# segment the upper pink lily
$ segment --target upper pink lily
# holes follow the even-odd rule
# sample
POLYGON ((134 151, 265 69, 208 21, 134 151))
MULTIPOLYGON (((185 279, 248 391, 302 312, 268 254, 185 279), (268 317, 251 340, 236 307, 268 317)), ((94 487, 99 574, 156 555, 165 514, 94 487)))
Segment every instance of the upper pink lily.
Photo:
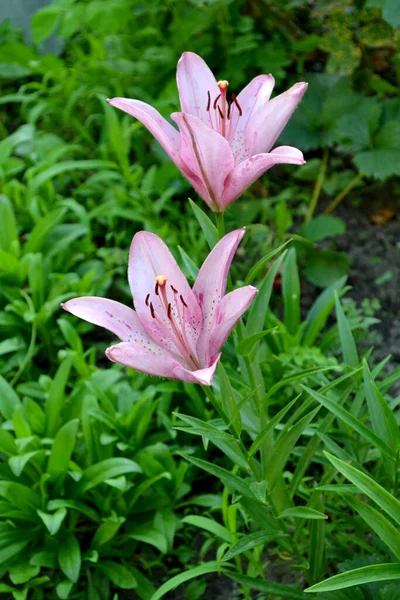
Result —
POLYGON ((283 146, 271 150, 274 144, 301 100, 307 88, 307 83, 297 83, 285 92, 270 101, 270 96, 274 86, 273 75, 260 75, 255 78, 236 96, 227 94, 228 81, 217 81, 203 59, 194 53, 185 52, 179 60, 177 70, 177 80, 182 112, 172 113, 171 117, 179 127, 179 131, 163 118, 158 111, 148 104, 135 99, 115 98, 107 101, 112 105, 130 114, 142 122, 158 141, 170 157, 200 195, 215 212, 222 212, 267 170, 277 163, 304 164, 303 154, 295 147, 283 146))
POLYGON ((219 241, 202 265, 192 290, 166 245, 158 236, 148 232, 140 232, 135 235, 130 248, 128 278, 135 306, 135 310, 110 299, 94 297, 75 298, 62 305, 65 310, 87 321, 106 328, 120 338, 122 342, 107 349, 106 354, 111 360, 145 373, 195 383, 210 385, 220 356, 220 351, 230 332, 257 294, 257 289, 251 286, 242 287, 225 295, 229 267, 238 246, 245 232, 245 228, 229 233, 219 241))

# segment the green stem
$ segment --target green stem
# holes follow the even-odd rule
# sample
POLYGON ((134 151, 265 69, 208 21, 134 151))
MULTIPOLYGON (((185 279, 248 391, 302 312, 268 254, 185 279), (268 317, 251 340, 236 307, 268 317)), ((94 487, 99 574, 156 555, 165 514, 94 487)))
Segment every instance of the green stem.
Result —
POLYGON ((218 231, 219 239, 223 239, 221 238, 224 237, 225 233, 224 212, 216 212, 215 215, 216 219, 216 223, 218 231))
POLYGON ((324 151, 318 176, 315 185, 311 201, 305 218, 305 223, 308 223, 312 218, 314 214, 318 201, 324 181, 328 162, 329 152, 328 147, 324 151))
POLYGON ((363 178, 363 174, 359 173, 358 175, 354 177, 346 187, 340 192, 326 209, 325 208, 324 214, 330 214, 342 201, 348 194, 363 178))

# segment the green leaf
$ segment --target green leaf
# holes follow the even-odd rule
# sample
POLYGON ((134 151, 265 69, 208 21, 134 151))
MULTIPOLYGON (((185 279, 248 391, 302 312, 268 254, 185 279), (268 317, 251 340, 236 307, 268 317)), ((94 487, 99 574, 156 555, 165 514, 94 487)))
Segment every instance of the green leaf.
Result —
POLYGON ((196 218, 199 223, 202 230, 211 250, 215 246, 219 239, 218 232, 217 228, 211 221, 208 216, 204 213, 202 209, 197 206, 190 198, 189 203, 196 218))
POLYGON ((51 180, 55 177, 61 174, 71 172, 73 173, 80 170, 89 171, 100 169, 116 169, 116 164, 110 161, 94 159, 90 159, 88 160, 76 160, 62 161, 42 171, 33 177, 29 182, 32 192, 36 192, 43 184, 51 180))
POLYGON ((305 345, 310 346, 314 344, 335 305, 335 292, 339 293, 342 291, 348 277, 345 276, 337 280, 323 291, 314 302, 306 317, 306 325, 303 331, 302 343, 305 345))
POLYGON ((67 600, 74 584, 73 585, 73 581, 65 580, 56 585, 56 593, 58 597, 61 600, 67 600))
POLYGON ((0 233, 0 249, 7 252, 18 251, 19 245, 19 241, 15 216, 12 204, 6 196, 0 194, 0 221, 2 225, 0 233))
POLYGON ((29 462, 32 458, 40 454, 43 454, 43 450, 37 450, 26 453, 22 455, 17 455, 10 457, 8 461, 10 468, 16 477, 20 476, 24 470, 25 467, 29 462))
POLYGON ((283 511, 278 517, 279 519, 284 518, 290 517, 306 519, 328 519, 327 515, 316 510, 308 507, 299 506, 297 507, 289 508, 283 511))
POLYGON ((39 43, 50 37, 55 30, 60 16, 60 11, 57 7, 49 6, 36 12, 32 17, 32 35, 34 43, 39 43))
POLYGON ((175 426, 174 429, 183 431, 197 435, 203 436, 211 440, 217 439, 227 441, 232 441, 234 440, 233 436, 226 431, 219 429, 211 423, 203 421, 199 419, 178 413, 174 413, 177 417, 190 426, 190 427, 175 426))
POLYGON ((310 241, 315 242, 328 238, 337 236, 343 234, 346 230, 346 225, 340 218, 330 215, 318 215, 300 228, 298 234, 310 241))
POLYGON ((66 532, 63 536, 62 543, 60 543, 58 550, 58 561, 61 569, 68 579, 74 583, 78 582, 81 566, 81 553, 79 543, 75 535, 70 532, 66 532))
POLYGON ((267 254, 261 259, 252 267, 245 280, 244 285, 248 285, 252 283, 256 278, 265 274, 265 268, 277 254, 281 253, 284 249, 292 240, 289 240, 277 248, 271 251, 267 254))
POLYGON ((169 592, 173 590, 181 584, 194 578, 196 578, 206 574, 218 572, 220 568, 218 561, 212 561, 183 572, 173 577, 166 582, 157 590, 155 594, 151 596, 150 600, 159 600, 169 592))
POLYGON ((354 157, 353 160, 359 171, 359 172, 368 177, 372 177, 382 181, 388 177, 394 175, 400 175, 400 150, 386 149, 376 149, 357 153, 354 157))
POLYGON ((311 389, 306 386, 302 385, 302 388, 315 399, 353 429, 375 446, 380 449, 383 454, 385 454, 395 460, 395 455, 391 449, 372 431, 337 402, 311 389))
POLYGON ((183 249, 182 247, 178 245, 178 247, 183 263, 190 278, 194 281, 198 275, 199 269, 195 263, 193 261, 183 249))
POLYGON ((136 587, 137 583, 135 578, 131 571, 123 565, 112 561, 102 561, 98 566, 101 571, 118 587, 124 589, 132 589, 136 587))
POLYGON ((76 490, 76 495, 80 495, 102 483, 107 479, 110 479, 126 473, 140 473, 141 469, 137 463, 129 459, 121 457, 117 457, 113 458, 108 458, 93 465, 84 471, 81 479, 77 485, 76 490))
POLYGON ((286 253, 285 252, 277 258, 260 285, 258 294, 252 303, 246 325, 246 337, 251 336, 263 330, 265 319, 271 296, 274 281, 286 253))
POLYGON ((104 545, 114 537, 122 525, 126 521, 125 517, 119 517, 113 513, 109 518, 105 519, 96 532, 92 540, 92 547, 97 549, 104 545))
POLYGON ((253 548, 262 544, 268 543, 283 535, 280 531, 276 530, 276 531, 267 532, 263 531, 252 533, 253 534, 244 535, 238 540, 222 558, 223 561, 228 561, 236 556, 245 552, 253 548))
POLYGON ((218 370, 220 389, 221 404, 224 412, 227 417, 229 422, 231 422, 233 430, 237 436, 240 436, 242 429, 242 422, 240 413, 237 409, 237 403, 234 391, 222 363, 219 363, 218 370))
POLYGON ((224 572, 228 577, 246 587, 280 598, 285 598, 285 600, 305 600, 306 598, 305 594, 295 585, 274 583, 240 574, 224 570, 224 572))
POLYGON ((58 369, 50 387, 46 404, 46 414, 47 418, 46 429, 46 433, 48 437, 53 437, 57 429, 60 418, 60 414, 64 404, 64 399, 65 389, 68 381, 72 363, 72 357, 68 356, 61 363, 58 369))
POLYGON ((20 405, 20 400, 17 394, 5 379, 0 375, 0 412, 4 419, 8 420, 12 419, 15 407, 20 405))
POLYGON ((334 285, 337 280, 347 275, 350 268, 350 263, 349 259, 344 253, 328 250, 315 250, 308 253, 305 271, 308 279, 315 285, 319 287, 326 287, 334 285))
POLYGON ((277 482, 283 471, 287 461, 297 441, 319 411, 319 407, 318 407, 307 414, 295 424, 288 428, 286 427, 283 431, 274 447, 271 455, 269 459, 265 474, 265 479, 268 481, 270 493, 277 482))
POLYGON ((62 220, 66 213, 65 208, 60 208, 50 212, 44 217, 40 219, 30 233, 27 241, 23 248, 24 255, 40 252, 47 237, 56 225, 62 220))
POLYGON ((400 501, 398 500, 384 488, 377 483, 371 478, 352 466, 325 452, 325 454, 329 460, 335 467, 338 471, 348 479, 362 491, 365 494, 380 506, 381 509, 388 513, 390 517, 400 523, 400 501))
POLYGON ((244 338, 238 343, 235 349, 236 353, 242 356, 248 356, 252 351, 257 342, 273 331, 277 330, 277 326, 269 329, 265 330, 244 338))
POLYGON ((244 480, 219 466, 197 458, 188 455, 184 453, 179 453, 183 458, 198 467, 213 475, 219 479, 232 491, 237 491, 245 497, 251 498, 255 502, 255 497, 244 480))
POLYGON ((382 564, 371 565, 336 575, 305 590, 306 593, 334 591, 354 586, 381 581, 400 579, 400 563, 382 564))
POLYGON ((60 508, 54 512, 56 513, 50 514, 38 509, 37 513, 40 517, 51 535, 55 535, 59 530, 67 514, 66 508, 60 508))
POLYGON ((339 334, 344 360, 346 364, 355 369, 358 367, 360 362, 356 346, 349 323, 345 316, 344 312, 338 297, 336 293, 335 299, 337 320, 338 324, 339 334))
POLYGON ((297 264, 297 257, 295 248, 290 248, 283 264, 282 277, 282 291, 284 307, 284 321, 287 331, 292 335, 296 334, 300 325, 300 282, 297 264))
POLYGON ((194 526, 205 530, 220 538, 224 541, 228 543, 232 543, 232 535, 230 531, 225 527, 218 523, 212 519, 205 517, 193 515, 188 515, 182 519, 182 523, 187 523, 194 526))
POLYGON ((386 544, 400 561, 400 536, 398 528, 393 525, 383 514, 365 502, 360 501, 356 498, 352 498, 346 497, 346 501, 350 506, 352 508, 357 511, 367 524, 368 528, 372 528, 382 541, 386 544))
POLYGON ((62 426, 56 434, 52 447, 47 468, 47 471, 52 479, 56 479, 60 474, 66 475, 69 467, 69 463, 75 444, 77 432, 79 425, 79 419, 73 419, 62 426))

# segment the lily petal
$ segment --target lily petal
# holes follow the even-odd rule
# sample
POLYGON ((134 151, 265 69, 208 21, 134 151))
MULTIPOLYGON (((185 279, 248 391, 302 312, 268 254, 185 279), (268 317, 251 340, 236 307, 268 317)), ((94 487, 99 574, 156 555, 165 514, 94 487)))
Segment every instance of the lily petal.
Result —
POLYGON ((191 371, 179 366, 174 369, 174 374, 175 378, 190 383, 199 383, 205 385, 210 386, 216 369, 217 364, 221 357, 221 353, 219 353, 212 358, 212 363, 209 367, 195 371, 191 371))
POLYGON ((256 77, 241 91, 237 97, 237 101, 242 111, 241 115, 234 110, 232 115, 233 125, 231 128, 234 135, 229 138, 232 144, 234 156, 238 155, 244 140, 244 133, 253 116, 260 108, 264 108, 270 97, 275 84, 274 76, 270 75, 260 75, 256 77))
POLYGON ((217 308, 222 298, 225 293, 229 269, 234 255, 239 244, 245 233, 245 227, 231 232, 224 236, 215 246, 206 259, 201 267, 193 287, 193 291, 203 312, 203 330, 198 342, 197 349, 198 355, 203 361, 206 354, 206 350, 209 338, 212 332, 212 325, 217 308))
POLYGON ((253 114, 244 133, 243 148, 241 153, 237 158, 237 162, 241 162, 251 156, 256 154, 268 152, 272 147, 302 99, 307 89, 308 83, 300 82, 291 87, 291 88, 268 102, 263 106, 259 107, 257 111, 253 114))
POLYGON ((223 210, 235 200, 255 181, 266 171, 277 164, 296 164, 300 165, 305 164, 304 158, 302 152, 294 147, 286 146, 281 146, 268 153, 258 154, 251 157, 237 165, 230 174, 226 182, 224 193, 220 202, 223 210))
POLYGON ((140 340, 148 341, 148 337, 142 326, 138 317, 134 310, 118 302, 106 298, 96 297, 83 297, 72 299, 61 305, 65 310, 78 317, 86 321, 105 328, 113 333, 122 340, 126 342, 133 341, 140 344, 140 340))
POLYGON ((208 91, 212 102, 220 93, 215 77, 204 60, 196 54, 191 52, 184 52, 178 63, 177 70, 177 84, 179 92, 181 107, 182 112, 192 115, 200 119, 207 125, 209 125, 209 112, 207 112, 208 96, 208 91))
POLYGON ((178 131, 165 119, 161 115, 155 108, 139 100, 118 97, 107 100, 110 105, 114 106, 136 118, 144 125, 157 140, 176 165, 181 169, 182 163, 180 156, 180 136, 178 131))
POLYGON ((164 353, 156 354, 153 352, 145 350, 138 345, 126 342, 109 347, 106 351, 107 357, 112 361, 147 374, 161 377, 174 378, 174 369, 180 365, 176 360, 168 356, 164 353))
POLYGON ((211 357, 220 350, 228 337, 231 331, 244 312, 248 309, 258 292, 257 288, 250 286, 247 286, 237 289, 224 296, 218 306, 214 320, 212 332, 209 341, 209 345, 208 352, 211 357))
POLYGON ((171 303, 172 311, 182 311, 184 306, 186 318, 191 323, 191 327, 187 329, 187 341, 194 352, 202 328, 202 315, 196 297, 166 244, 155 234, 145 231, 141 231, 134 236, 129 253, 128 278, 137 313, 144 327, 150 336, 163 347, 172 352, 179 350, 165 333, 171 330, 171 324, 167 316, 161 295, 156 293, 156 277, 162 275, 166 277, 165 291, 168 303, 171 303), (151 301, 156 318, 153 318, 150 308, 151 301))
POLYGON ((172 113, 171 118, 178 124, 181 134, 181 158, 189 170, 195 174, 203 183, 207 191, 207 195, 202 197, 213 210, 219 210, 219 201, 222 195, 226 178, 234 167, 234 159, 229 142, 221 135, 207 126, 199 118, 183 113, 172 113))

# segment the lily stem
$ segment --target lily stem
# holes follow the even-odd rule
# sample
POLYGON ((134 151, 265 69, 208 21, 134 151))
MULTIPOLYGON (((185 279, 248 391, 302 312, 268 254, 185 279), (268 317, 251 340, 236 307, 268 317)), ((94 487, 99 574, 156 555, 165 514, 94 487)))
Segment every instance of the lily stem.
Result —
POLYGON ((318 175, 313 192, 312 197, 305 219, 305 223, 308 223, 312 218, 314 214, 318 201, 322 188, 325 177, 328 162, 329 152, 328 147, 324 151, 319 172, 318 175))
POLYGON ((324 214, 330 214, 342 201, 348 194, 363 178, 363 174, 360 173, 352 179, 349 183, 334 199, 329 206, 325 209, 324 214))
POLYGON ((216 220, 216 224, 217 226, 219 239, 223 238, 225 234, 225 230, 224 213, 222 212, 216 212, 215 214, 216 220))

